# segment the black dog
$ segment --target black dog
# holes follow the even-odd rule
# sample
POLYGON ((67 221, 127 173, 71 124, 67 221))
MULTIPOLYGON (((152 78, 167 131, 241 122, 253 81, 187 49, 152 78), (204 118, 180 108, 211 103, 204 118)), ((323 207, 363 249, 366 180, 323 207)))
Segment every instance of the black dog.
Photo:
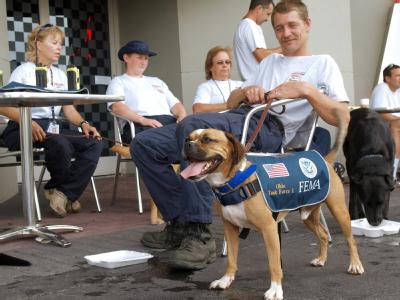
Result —
POLYGON ((371 225, 376 226, 380 224, 383 218, 388 220, 388 213, 390 193, 394 188, 393 179, 393 164, 395 152, 395 148, 393 139, 387 123, 381 119, 378 113, 366 108, 360 108, 352 111, 347 135, 343 147, 348 175, 350 180, 350 193, 349 210, 351 219, 366 218, 371 225))

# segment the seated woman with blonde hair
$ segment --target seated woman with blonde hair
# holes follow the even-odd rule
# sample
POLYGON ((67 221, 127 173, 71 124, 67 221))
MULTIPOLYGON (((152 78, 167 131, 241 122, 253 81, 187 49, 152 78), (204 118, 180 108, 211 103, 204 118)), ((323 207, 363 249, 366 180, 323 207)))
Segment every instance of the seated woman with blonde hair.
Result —
POLYGON ((207 81, 203 82, 198 86, 195 98, 192 107, 193 113, 208 112, 218 112, 226 110, 227 108, 226 102, 231 92, 241 86, 243 82, 230 79, 230 76, 232 64, 232 50, 228 47, 217 46, 210 49, 207 54, 205 62, 205 73, 207 81))

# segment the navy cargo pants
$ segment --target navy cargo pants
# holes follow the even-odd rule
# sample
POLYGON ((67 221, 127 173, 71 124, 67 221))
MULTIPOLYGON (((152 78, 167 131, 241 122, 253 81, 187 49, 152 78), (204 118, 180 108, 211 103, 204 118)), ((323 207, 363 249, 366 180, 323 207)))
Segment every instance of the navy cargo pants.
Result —
MULTIPOLYGON (((180 162, 182 169, 188 164, 180 158, 185 139, 194 129, 213 128, 229 132, 240 140, 245 116, 248 110, 242 109, 237 109, 224 113, 206 113, 191 115, 187 117, 178 124, 174 124, 147 130, 138 134, 131 143, 130 149, 132 157, 138 168, 141 176, 158 208, 167 222, 177 218, 182 222, 212 223, 212 202, 214 198, 212 191, 207 182, 192 182, 183 179, 173 171, 171 164, 180 162)), ((278 152, 281 146, 283 135, 282 126, 276 118, 268 115, 251 151, 278 152)), ((250 124, 249 135, 255 130, 258 118, 254 117, 250 124)))
MULTIPOLYGON (((35 142, 33 145, 38 148, 44 148, 45 154, 46 167, 50 174, 50 180, 45 184, 45 189, 49 189, 56 188, 65 194, 69 200, 74 201, 81 196, 89 182, 97 166, 98 161, 104 146, 103 142, 92 139, 67 137, 60 135, 51 135, 42 142, 35 142), (71 161, 72 157, 76 159, 71 161)), ((20 150, 20 145, 19 124, 13 121, 9 121, 3 135, 4 142, 10 151, 20 150)), ((49 125, 50 119, 34 119, 46 132, 49 125)), ((61 126, 60 133, 70 135, 83 135, 77 131, 66 129, 61 126)))

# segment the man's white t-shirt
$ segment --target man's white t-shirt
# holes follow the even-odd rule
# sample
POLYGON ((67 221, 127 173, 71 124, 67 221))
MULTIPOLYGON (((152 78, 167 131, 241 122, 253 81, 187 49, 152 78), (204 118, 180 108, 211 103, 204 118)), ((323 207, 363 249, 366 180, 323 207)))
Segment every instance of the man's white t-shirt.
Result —
POLYGON ((267 48, 263 33, 261 26, 257 25, 255 21, 248 18, 244 18, 239 24, 235 32, 233 42, 235 58, 238 65, 238 69, 242 79, 246 80, 250 78, 252 74, 256 73, 259 64, 254 56, 253 52, 258 48, 267 48))
MULTIPOLYGON (((31 62, 26 62, 17 67, 12 73, 9 78, 9 82, 17 82, 29 85, 36 86, 35 64, 31 62)), ((68 90, 68 83, 66 74, 61 70, 56 67, 52 66, 47 70, 47 89, 56 90, 68 90)), ((32 107, 32 118, 40 119, 41 118, 52 118, 52 107, 32 107)), ((54 109, 55 116, 59 115, 61 110, 61 106, 55 106, 54 109)))
POLYGON ((217 104, 226 102, 229 97, 230 93, 241 86, 243 82, 234 80, 228 80, 222 81, 210 79, 200 84, 197 89, 193 104, 197 103, 208 104, 217 104))
MULTIPOLYGON (((172 115, 171 110, 173 106, 180 102, 172 93, 164 82, 158 78, 145 76, 139 77, 134 77, 124 74, 114 78, 108 86, 106 94, 111 95, 121 95, 125 96, 125 100, 123 102, 134 112, 142 116, 167 115, 172 115)), ((113 103, 108 103, 109 110, 113 103)))
MULTIPOLYGON (((306 81, 322 91, 328 96, 334 100, 348 102, 349 99, 345 90, 342 75, 336 63, 331 56, 327 55, 300 56, 290 57, 286 57, 280 54, 272 54, 263 60, 260 64, 259 72, 244 83, 242 87, 246 87, 252 85, 260 85, 267 91, 268 91, 285 82, 293 80, 296 81, 306 81)), ((285 131, 285 136, 283 141, 283 145, 289 145, 292 147, 302 147, 308 136, 309 130, 312 125, 312 113, 313 109, 306 99, 295 103, 287 104, 285 112, 282 115, 276 114, 284 125, 285 131)), ((279 112, 279 107, 275 109, 279 112)))
MULTIPOLYGON (((387 83, 383 82, 383 83, 378 84, 374 89, 371 96, 371 102, 370 107, 373 108, 382 108, 380 107, 389 108, 396 108, 400 107, 400 89, 398 89, 394 92, 390 89, 387 83)), ((398 113, 392 113, 392 115, 399 117, 400 117, 400 112, 396 112, 398 113)))

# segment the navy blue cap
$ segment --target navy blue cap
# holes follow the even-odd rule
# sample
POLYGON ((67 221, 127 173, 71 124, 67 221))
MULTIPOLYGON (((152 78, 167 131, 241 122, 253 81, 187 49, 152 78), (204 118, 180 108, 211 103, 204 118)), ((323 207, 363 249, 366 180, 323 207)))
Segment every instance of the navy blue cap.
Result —
POLYGON ((125 54, 135 53, 148 55, 149 57, 154 56, 158 54, 149 50, 149 46, 144 42, 139 40, 134 40, 129 42, 121 48, 118 52, 118 58, 122 61, 124 61, 123 56, 125 54))

